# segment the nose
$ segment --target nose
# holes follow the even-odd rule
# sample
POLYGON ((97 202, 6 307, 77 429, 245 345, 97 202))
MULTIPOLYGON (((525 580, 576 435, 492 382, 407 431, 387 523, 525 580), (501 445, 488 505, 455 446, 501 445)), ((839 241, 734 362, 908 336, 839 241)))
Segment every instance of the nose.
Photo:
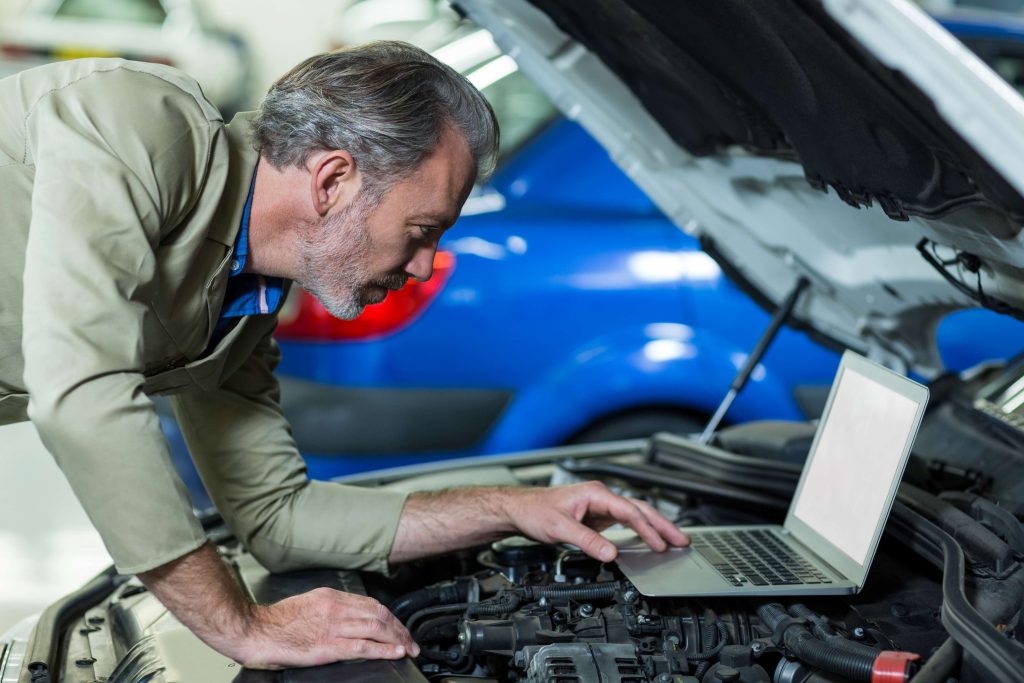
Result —
POLYGON ((429 280, 432 275, 434 257, 436 249, 436 245, 430 246, 422 246, 415 251, 412 257, 407 263, 405 267, 406 273, 413 279, 419 282, 425 282, 429 280))

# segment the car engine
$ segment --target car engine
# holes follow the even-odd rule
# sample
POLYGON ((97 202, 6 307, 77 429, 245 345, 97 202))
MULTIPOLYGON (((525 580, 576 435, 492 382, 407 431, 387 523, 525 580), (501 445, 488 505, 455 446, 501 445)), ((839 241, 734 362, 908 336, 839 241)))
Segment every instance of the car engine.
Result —
POLYGON ((525 681, 531 683, 605 682, 651 683, 739 681, 789 683, 824 681, 906 680, 920 656, 904 647, 935 649, 945 637, 933 605, 911 604, 926 597, 927 585, 918 585, 897 604, 906 624, 881 627, 869 602, 865 611, 832 600, 826 613, 795 600, 706 599, 647 599, 620 576, 613 565, 602 565, 574 550, 533 544, 523 539, 506 539, 479 553, 475 561, 482 569, 472 574, 431 584, 390 600, 390 608, 405 623, 423 650, 416 664, 429 680, 451 683, 474 681, 525 681))

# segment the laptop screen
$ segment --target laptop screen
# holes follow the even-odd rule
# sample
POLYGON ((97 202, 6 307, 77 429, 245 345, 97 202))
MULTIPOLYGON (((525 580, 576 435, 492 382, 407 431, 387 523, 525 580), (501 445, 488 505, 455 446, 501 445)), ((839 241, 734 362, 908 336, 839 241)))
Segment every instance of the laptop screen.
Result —
POLYGON ((799 498, 794 503, 792 514, 859 564, 865 564, 880 517, 885 513, 894 478, 901 472, 904 454, 916 432, 920 403, 846 366, 837 381, 829 411, 822 421, 815 451, 810 456, 799 498))

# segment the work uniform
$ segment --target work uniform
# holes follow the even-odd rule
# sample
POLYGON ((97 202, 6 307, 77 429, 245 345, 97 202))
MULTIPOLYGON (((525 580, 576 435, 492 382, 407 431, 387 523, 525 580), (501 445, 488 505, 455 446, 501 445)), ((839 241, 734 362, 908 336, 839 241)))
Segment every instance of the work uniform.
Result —
POLYGON ((251 143, 251 115, 241 114, 227 126, 193 80, 170 67, 94 58, 28 70, 0 82, 0 425, 30 418, 73 488, 121 572, 136 573, 159 566, 199 547, 206 540, 175 470, 149 394, 169 394, 196 465, 216 505, 239 538, 273 571, 313 566, 385 570, 405 494, 310 481, 278 405, 278 386, 272 372, 280 356, 271 335, 277 320, 271 315, 242 316, 218 325, 247 197, 258 156, 251 143))

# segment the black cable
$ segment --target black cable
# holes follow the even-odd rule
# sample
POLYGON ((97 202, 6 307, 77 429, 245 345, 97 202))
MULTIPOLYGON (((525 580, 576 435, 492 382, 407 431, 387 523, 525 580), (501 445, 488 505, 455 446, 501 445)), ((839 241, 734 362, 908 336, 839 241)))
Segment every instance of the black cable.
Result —
MULTIPOLYGON (((998 313, 1007 315, 1024 322, 1024 310, 997 298, 985 294, 981 285, 981 260, 976 261, 977 270, 973 269, 977 276, 977 289, 973 289, 952 275, 947 268, 947 263, 928 251, 927 246, 931 241, 923 237, 916 246, 919 253, 940 275, 958 291, 977 303, 998 313)), ((963 265, 965 260, 978 259, 972 255, 960 251, 954 262, 963 265)))

